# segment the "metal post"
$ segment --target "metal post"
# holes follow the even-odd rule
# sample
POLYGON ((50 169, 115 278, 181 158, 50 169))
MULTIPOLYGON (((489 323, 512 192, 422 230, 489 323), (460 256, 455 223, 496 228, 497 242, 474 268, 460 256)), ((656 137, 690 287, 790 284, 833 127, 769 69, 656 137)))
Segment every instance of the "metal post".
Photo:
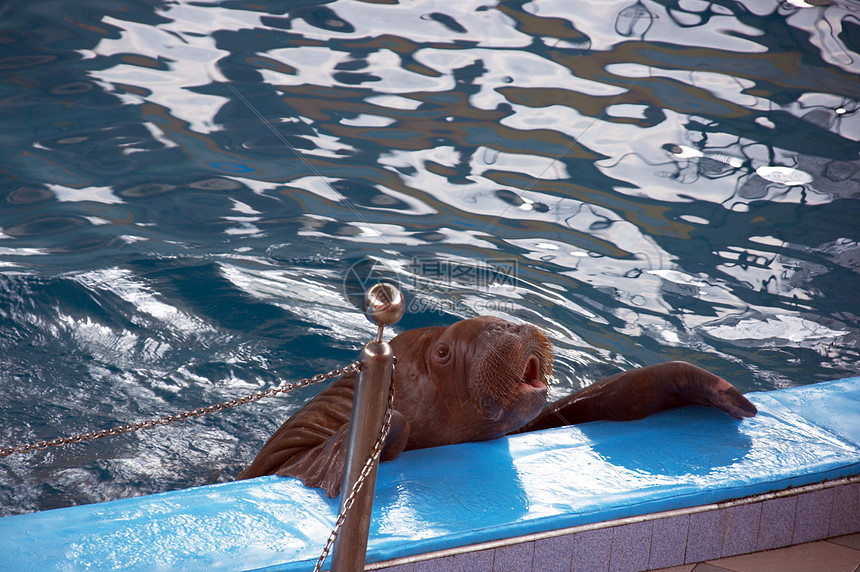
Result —
MULTIPOLYGON (((381 430, 386 411, 393 366, 393 354, 390 345, 382 340, 382 326, 393 324, 402 316, 403 310, 402 298, 399 291, 389 284, 376 284, 368 294, 368 315, 380 327, 377 339, 364 346, 361 358, 363 367, 357 378, 348 439, 345 470, 341 488, 340 513, 344 511, 347 499, 362 469, 370 455, 381 430)), ((367 544, 378 466, 374 464, 346 516, 333 548, 331 572, 358 572, 364 569, 367 544)))

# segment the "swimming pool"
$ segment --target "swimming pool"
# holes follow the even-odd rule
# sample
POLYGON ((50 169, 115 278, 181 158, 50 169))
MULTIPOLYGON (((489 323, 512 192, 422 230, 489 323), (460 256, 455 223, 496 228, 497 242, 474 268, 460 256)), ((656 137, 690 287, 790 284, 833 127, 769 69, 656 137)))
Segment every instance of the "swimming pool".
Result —
MULTIPOLYGON (((399 282, 412 309, 397 328, 444 324, 483 312, 537 324, 550 334, 557 351, 556 397, 619 369, 667 359, 686 359, 718 373, 745 391, 778 388, 855 375, 858 370, 860 239, 860 80, 860 23, 854 1, 815 6, 793 2, 580 2, 573 13, 565 2, 292 2, 154 2, 40 2, 0 6, 0 65, 3 198, 0 220, 0 427, 6 446, 112 426, 224 400, 348 363, 375 330, 353 303, 362 282, 379 276, 399 282)), ((250 461, 268 435, 319 388, 178 425, 0 460, 0 514, 13 514, 229 480, 250 461)))

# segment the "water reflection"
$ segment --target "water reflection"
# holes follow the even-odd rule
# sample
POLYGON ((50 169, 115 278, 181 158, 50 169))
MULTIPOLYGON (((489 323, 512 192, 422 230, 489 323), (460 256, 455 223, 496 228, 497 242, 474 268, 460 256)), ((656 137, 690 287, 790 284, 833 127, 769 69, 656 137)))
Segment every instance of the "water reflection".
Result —
MULTIPOLYGON (((400 327, 435 325, 485 311, 536 323, 551 333, 559 353, 556 396, 624 367, 677 357, 694 361, 751 390, 803 383, 856 374, 860 310, 853 294, 858 272, 860 149, 857 19, 853 2, 728 4, 637 1, 567 3, 559 0, 386 4, 359 2, 154 3, 125 0, 106 6, 23 3, 6 6, 0 20, 4 188, 0 220, 0 337, 5 434, 16 443, 108 426, 233 397, 239 391, 345 363, 373 332, 348 297, 343 278, 359 261, 378 261, 393 270, 416 309, 400 327), (516 269, 512 288, 478 284, 428 272, 434 262, 468 268, 505 263, 516 269)), ((13 512, 148 492, 230 477, 311 390, 296 399, 201 422, 208 440, 218 443, 216 460, 190 446, 200 427, 10 460, 0 474, 0 511, 13 512)))

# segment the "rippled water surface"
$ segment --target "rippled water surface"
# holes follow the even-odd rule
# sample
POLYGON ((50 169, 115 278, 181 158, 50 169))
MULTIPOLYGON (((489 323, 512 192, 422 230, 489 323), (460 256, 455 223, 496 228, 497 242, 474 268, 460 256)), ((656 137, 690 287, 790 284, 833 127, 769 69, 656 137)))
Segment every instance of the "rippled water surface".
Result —
MULTIPOLYGON (((860 239, 860 2, 802 1, 561 1, 225 1, 36 0, 0 4, 0 446, 14 445, 146 419, 231 398, 348 363, 375 330, 353 303, 364 280, 385 277, 400 282, 411 307, 397 329, 444 324, 483 312, 537 324, 551 335, 559 356, 552 394, 558 397, 617 370, 668 359, 686 359, 713 370, 746 391, 772 389, 858 374, 860 239)), ((136 495, 232 479, 285 417, 320 389, 315 388, 165 428, 0 459, 0 514, 12 514, 136 495)))

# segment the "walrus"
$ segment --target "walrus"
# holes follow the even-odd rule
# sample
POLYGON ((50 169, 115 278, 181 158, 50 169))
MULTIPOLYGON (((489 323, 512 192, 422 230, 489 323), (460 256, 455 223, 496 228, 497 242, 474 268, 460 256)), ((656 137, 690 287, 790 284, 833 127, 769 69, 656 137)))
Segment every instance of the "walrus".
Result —
MULTIPOLYGON (((553 354, 550 342, 542 331, 531 324, 515 324, 495 317, 485 316, 462 320, 447 327, 428 327, 405 331, 389 342, 397 359, 392 379, 395 389, 391 428, 380 457, 382 461, 393 459, 403 451, 464 442, 490 440, 509 434, 600 420, 636 420, 665 409, 694 404, 716 407, 738 419, 756 415, 756 407, 726 380, 686 362, 669 362, 624 372, 608 377, 547 406, 548 381, 553 371, 553 354)), ((332 384, 290 418, 271 436, 252 463, 237 478, 242 479, 273 474, 300 478, 306 486, 323 488, 331 498, 340 492, 356 375, 348 374, 332 384)))

